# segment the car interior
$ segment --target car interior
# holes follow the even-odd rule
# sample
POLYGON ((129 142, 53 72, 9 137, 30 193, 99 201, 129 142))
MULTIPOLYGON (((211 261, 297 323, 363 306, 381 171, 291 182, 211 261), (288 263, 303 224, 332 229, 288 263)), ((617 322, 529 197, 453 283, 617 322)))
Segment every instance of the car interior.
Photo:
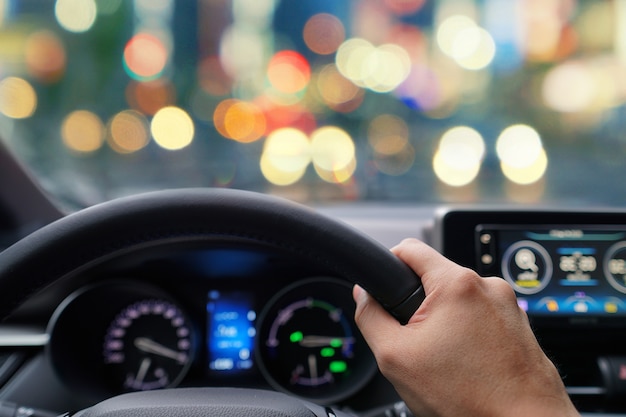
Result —
POLYGON ((400 323, 406 323, 426 297, 418 276, 388 250, 407 237, 421 239, 450 259, 487 277, 496 276, 511 284, 542 348, 558 369, 573 403, 583 416, 626 416, 626 199, 624 154, 626 150, 626 2, 622 0, 360 0, 340 2, 333 0, 0 0, 0 416, 81 416, 162 414, 396 417, 412 415, 383 374, 354 322, 353 284, 364 286, 400 323))

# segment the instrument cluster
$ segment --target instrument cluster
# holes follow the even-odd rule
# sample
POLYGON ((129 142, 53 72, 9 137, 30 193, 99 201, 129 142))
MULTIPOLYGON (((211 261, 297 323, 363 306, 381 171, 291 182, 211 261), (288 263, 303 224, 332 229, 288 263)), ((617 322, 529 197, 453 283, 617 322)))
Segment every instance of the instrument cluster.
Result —
POLYGON ((125 279, 108 280, 85 286, 74 292, 59 305, 49 324, 48 355, 60 379, 73 389, 108 395, 125 392, 185 386, 233 386, 271 388, 323 404, 329 404, 347 399, 370 381, 376 372, 375 361, 354 322, 354 305, 349 284, 331 277, 315 276, 290 280, 289 284, 258 279, 196 280, 192 288, 185 282, 185 290, 174 294, 158 285, 141 280, 125 279))

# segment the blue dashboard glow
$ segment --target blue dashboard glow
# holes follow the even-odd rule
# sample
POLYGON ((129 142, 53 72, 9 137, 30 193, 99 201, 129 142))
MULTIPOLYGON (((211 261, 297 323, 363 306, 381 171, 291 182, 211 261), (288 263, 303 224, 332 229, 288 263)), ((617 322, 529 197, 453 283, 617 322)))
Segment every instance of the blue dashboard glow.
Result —
POLYGON ((245 371, 253 368, 253 350, 256 333, 255 327, 256 313, 252 308, 251 294, 235 291, 228 292, 212 291, 208 293, 207 310, 208 317, 207 324, 207 339, 208 363, 210 371, 229 373, 245 371))

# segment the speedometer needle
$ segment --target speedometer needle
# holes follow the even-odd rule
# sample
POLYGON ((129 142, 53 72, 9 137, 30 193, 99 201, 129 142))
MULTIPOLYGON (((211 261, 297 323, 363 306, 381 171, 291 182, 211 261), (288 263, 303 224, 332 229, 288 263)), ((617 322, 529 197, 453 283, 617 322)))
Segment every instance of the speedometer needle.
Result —
POLYGON ((134 340, 134 345, 140 350, 147 353, 150 353, 175 360, 181 363, 184 363, 188 357, 183 353, 181 353, 167 347, 151 339, 144 337, 139 337, 134 340))
POLYGON ((344 344, 350 344, 354 343, 354 338, 350 337, 346 338, 335 337, 331 337, 315 335, 310 335, 302 338, 299 342, 300 345, 304 347, 318 347, 331 346, 338 341, 344 344))

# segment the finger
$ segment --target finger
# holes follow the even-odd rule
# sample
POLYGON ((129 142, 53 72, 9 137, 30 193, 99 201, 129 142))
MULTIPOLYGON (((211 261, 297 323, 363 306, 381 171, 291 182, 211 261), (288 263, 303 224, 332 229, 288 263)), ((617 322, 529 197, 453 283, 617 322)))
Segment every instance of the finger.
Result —
POLYGON ((416 239, 405 239, 398 245, 392 248, 392 252, 414 270, 421 279, 427 294, 436 282, 445 279, 451 278, 460 275, 463 268, 446 258, 433 248, 426 244, 416 239))
POLYGON ((372 349, 376 351, 376 347, 393 339, 392 335, 401 327, 398 321, 391 316, 383 307, 360 286, 355 285, 353 289, 353 297, 356 303, 355 320, 358 327, 372 349))

